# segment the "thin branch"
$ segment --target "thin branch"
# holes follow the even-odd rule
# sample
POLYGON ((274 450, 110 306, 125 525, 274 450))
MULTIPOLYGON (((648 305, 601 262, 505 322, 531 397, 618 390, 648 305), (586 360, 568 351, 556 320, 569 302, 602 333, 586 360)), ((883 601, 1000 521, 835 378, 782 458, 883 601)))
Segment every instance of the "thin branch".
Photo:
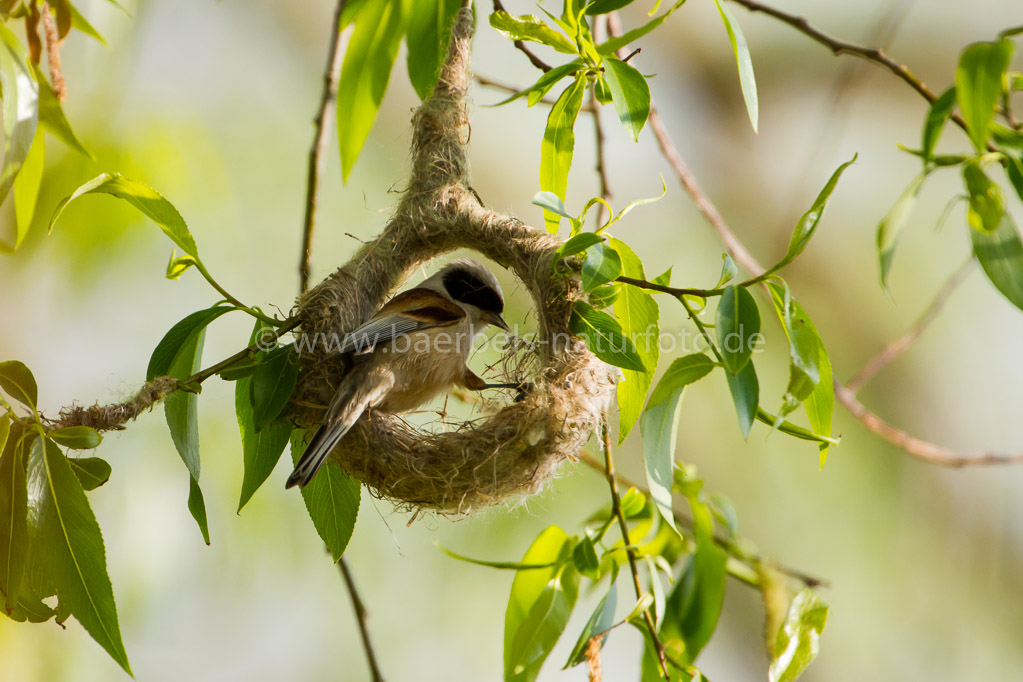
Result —
MULTIPOLYGON (((552 67, 534 54, 525 44, 522 40, 516 40, 513 44, 516 48, 523 52, 534 66, 544 72, 550 71, 552 67)), ((493 6, 495 11, 507 11, 500 0, 493 0, 493 6)))
POLYGON ((972 255, 955 271, 916 322, 904 335, 890 343, 869 362, 863 368, 855 377, 846 383, 846 388, 854 395, 859 392, 863 385, 908 349, 936 319, 952 294, 966 279, 971 274, 976 261, 972 255))
MULTIPOLYGON (((765 14, 790 26, 822 45, 830 49, 835 56, 847 54, 869 61, 887 70, 906 83, 930 103, 937 99, 937 95, 927 86, 905 65, 891 58, 882 48, 862 46, 836 39, 811 26, 806 18, 788 13, 770 6, 762 4, 754 0, 731 0, 752 12, 765 14)), ((958 113, 953 113, 952 120, 963 130, 967 130, 965 122, 958 113)))
MULTIPOLYGON (((592 90, 590 99, 595 135, 595 151, 596 161, 595 170, 599 178, 601 198, 608 202, 612 195, 610 188, 605 157, 605 137, 603 129, 599 104, 592 90)), ((598 202, 597 227, 602 226, 605 222, 608 210, 606 205, 598 202)))
POLYGON ((312 146, 309 152, 302 249, 299 266, 300 284, 300 293, 305 293, 309 289, 311 256, 311 245, 315 222, 316 201, 319 178, 325 164, 325 151, 329 138, 330 127, 325 124, 331 116, 336 98, 341 61, 340 38, 340 20, 346 0, 338 0, 331 25, 331 33, 320 101, 315 120, 315 129, 312 146))
POLYGON ((344 557, 336 563, 347 588, 357 619, 363 645, 370 670, 373 682, 385 682, 381 674, 370 638, 367 623, 368 614, 357 590, 344 557))
MULTIPOLYGON (((628 560, 634 588, 637 599, 642 599, 644 593, 640 580, 635 549, 630 539, 628 524, 624 514, 621 508, 620 499, 614 467, 607 418, 607 412, 605 408, 601 427, 605 460, 604 472, 609 485, 612 501, 612 513, 617 519, 628 560)), ((667 665, 664 646, 657 633, 656 625, 648 608, 643 611, 644 620, 659 660, 664 679, 670 679, 670 674, 667 665)))
MULTIPOLYGON (((812 588, 828 586, 828 582, 821 578, 815 577, 797 569, 778 564, 758 555, 736 554, 735 547, 726 540, 714 535, 714 542, 731 556, 746 566, 750 572, 756 572, 755 564, 759 563, 768 564, 779 572, 801 582, 806 586, 812 588)), ((618 484, 634 488, 646 496, 650 495, 649 490, 643 485, 622 474, 615 472, 614 476, 618 484)), ((578 459, 596 471, 606 476, 604 465, 588 454, 582 453, 578 459)), ((680 526, 691 529, 694 523, 693 519, 678 511, 673 509, 673 515, 680 526)), ((732 576, 740 580, 743 584, 758 587, 755 583, 749 582, 745 577, 745 572, 741 575, 729 572, 732 576)))
POLYGON ((719 288, 711 289, 687 288, 680 288, 663 285, 636 278, 621 276, 615 280, 638 288, 650 290, 671 295, 677 298, 684 296, 697 296, 706 298, 709 297, 719 296, 724 293, 724 289, 719 288))

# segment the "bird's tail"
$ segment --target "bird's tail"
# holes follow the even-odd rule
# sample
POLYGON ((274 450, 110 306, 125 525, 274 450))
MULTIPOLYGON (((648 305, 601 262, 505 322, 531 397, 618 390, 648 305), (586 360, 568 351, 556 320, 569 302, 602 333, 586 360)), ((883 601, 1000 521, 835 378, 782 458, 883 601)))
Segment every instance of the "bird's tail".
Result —
POLYGON ((369 406, 380 402, 383 397, 393 384, 391 376, 376 372, 365 372, 353 371, 345 377, 329 407, 326 419, 310 441, 306 449, 286 483, 286 488, 306 486, 322 466, 327 457, 341 439, 352 427, 358 419, 369 406))

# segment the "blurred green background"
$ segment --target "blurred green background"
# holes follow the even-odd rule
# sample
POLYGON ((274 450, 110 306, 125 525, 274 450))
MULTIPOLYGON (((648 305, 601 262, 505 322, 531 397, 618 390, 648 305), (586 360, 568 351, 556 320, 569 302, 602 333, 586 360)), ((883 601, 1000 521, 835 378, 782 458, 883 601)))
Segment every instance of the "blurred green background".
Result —
MULTIPOLYGON (((90 163, 48 139, 47 169, 34 232, 18 255, 0 260, 3 329, 0 358, 23 360, 36 372, 43 409, 126 397, 142 382, 151 350, 174 322, 217 298, 193 271, 174 283, 163 278, 170 243, 135 212, 109 197, 91 197, 70 208, 50 238, 43 227, 57 201, 100 171, 118 171, 160 189, 184 214, 210 268, 224 286, 248 303, 288 310, 295 296, 306 165, 333 3, 328 0, 151 0, 128 4, 131 19, 103 0, 77 3, 110 43, 109 49, 75 33, 64 47, 68 116, 98 160, 90 163)), ((677 456, 698 466, 709 488, 733 499, 744 531, 766 554, 832 581, 822 595, 833 606, 821 651, 805 680, 1020 680, 1023 658, 1023 468, 945 470, 921 463, 884 443, 839 409, 835 424, 844 441, 818 472, 816 448, 756 426, 748 444, 741 441, 724 381, 706 381, 687 395, 677 456)), ((645 43, 634 64, 645 73, 677 145, 740 237, 763 262, 782 254, 792 226, 835 166, 859 152, 832 199, 817 238, 785 275, 829 346, 837 377, 848 380, 881 347, 906 329, 969 250, 961 207, 940 232, 934 224, 959 178, 940 174, 928 183, 895 258, 892 304, 877 285, 874 227, 919 167, 895 145, 917 143, 925 102, 887 72, 831 53, 771 19, 733 7, 752 50, 761 100, 760 134, 750 131, 728 42, 712 2, 692 0, 645 43)), ((209 382, 200 403, 204 486, 213 543, 207 548, 186 509, 187 479, 158 410, 105 441, 100 452, 115 468, 110 483, 89 496, 103 529, 125 643, 138 680, 368 680, 349 600, 294 491, 285 493, 283 464, 240 515, 234 514, 243 469, 231 384, 209 382)), ((466 519, 410 518, 366 494, 348 557, 369 609, 371 630, 388 680, 499 680, 504 609, 512 574, 455 562, 438 552, 435 542, 476 557, 517 559, 542 527, 556 522, 570 531, 607 497, 603 479, 583 466, 567 466, 543 494, 466 519)), ((976 271, 919 344, 863 390, 863 402, 916 435, 967 450, 1019 451, 1023 393, 1022 316, 976 271)), ((938 92, 950 84, 959 48, 1021 21, 1019 0, 825 2, 776 0, 775 6, 806 16, 826 33, 873 44, 895 26, 890 50, 938 92)), ((635 145, 605 110, 614 205, 660 193, 660 173, 670 188, 664 200, 636 211, 616 232, 646 259, 648 273, 672 267, 682 286, 712 286, 720 266, 721 245, 678 186, 646 130, 635 145)), ((341 187, 335 146, 324 177, 313 260, 314 280, 326 275, 384 224, 406 170, 410 110, 417 104, 400 55, 381 114, 348 186, 341 187)), ((504 93, 475 88, 471 151, 475 187, 490 206, 538 224, 543 218, 530 201, 538 186, 539 142, 547 113, 520 102, 489 109, 504 93)), ((123 673, 77 624, 31 626, 0 619, 0 680, 124 680, 123 673)), ((720 627, 698 663, 712 680, 766 680, 759 594, 731 581, 720 627)), ((537 77, 525 59, 481 20, 474 55, 477 72, 524 87, 537 77)), ((591 120, 582 115, 567 204, 574 208, 596 193, 591 120)), ((786 378, 784 334, 767 312, 768 351, 757 362, 767 406, 780 399, 786 378)), ((623 629, 613 634, 603 656, 605 680, 637 680, 640 635, 623 629)), ((206 365, 237 350, 249 334, 249 319, 237 314, 217 323, 207 336, 206 365)), ((585 670, 556 671, 593 605, 585 599, 540 679, 584 680, 585 670)), ((638 429, 619 453, 621 470, 642 478, 638 429)), ((528 296, 504 273, 513 321, 528 320, 528 296)), ((941 147, 958 151, 968 144, 959 130, 948 130, 941 147)), ((663 307, 664 329, 681 330, 679 310, 663 307)), ((533 3, 508 1, 512 13, 535 12, 533 3)), ((0 207, 0 230, 7 230, 13 214, 0 207)))

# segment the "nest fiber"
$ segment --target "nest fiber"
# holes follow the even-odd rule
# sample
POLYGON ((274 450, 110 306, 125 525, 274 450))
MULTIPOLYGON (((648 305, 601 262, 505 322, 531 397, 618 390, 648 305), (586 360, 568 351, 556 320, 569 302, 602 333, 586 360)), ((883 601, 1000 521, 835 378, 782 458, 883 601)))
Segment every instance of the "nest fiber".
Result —
MULTIPOLYGON (((468 122, 465 111, 472 12, 463 9, 453 28, 453 40, 434 93, 413 115, 412 173, 396 212, 378 238, 362 247, 350 261, 298 300, 295 314, 301 322, 298 334, 341 338, 371 316, 417 267, 435 257, 460 248, 472 249, 514 272, 530 292, 539 320, 531 387, 521 399, 448 433, 437 433, 413 428, 398 416, 375 411, 363 416, 330 455, 335 462, 378 494, 411 508, 462 513, 538 490, 564 460, 575 455, 599 423, 614 386, 614 373, 571 335, 568 326, 572 298, 578 294, 574 280, 552 271, 553 253, 561 243, 557 237, 485 208, 469 185, 466 149, 468 122)), ((318 426, 337 387, 345 369, 324 344, 307 344, 290 414, 297 425, 312 429, 318 426)))

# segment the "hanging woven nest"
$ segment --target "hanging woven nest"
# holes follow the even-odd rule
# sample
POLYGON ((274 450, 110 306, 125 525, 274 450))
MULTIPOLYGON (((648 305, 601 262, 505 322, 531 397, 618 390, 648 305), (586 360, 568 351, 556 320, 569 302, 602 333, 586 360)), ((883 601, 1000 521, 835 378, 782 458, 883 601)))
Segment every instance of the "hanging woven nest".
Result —
MULTIPOLYGON (((375 410, 361 418, 330 455, 336 463, 379 495, 411 508, 463 513, 540 489, 566 458, 573 458, 599 423, 614 388, 615 371, 592 355, 568 328, 572 301, 578 292, 577 282, 552 268, 554 251, 562 244, 557 237, 485 208, 469 184, 466 145, 469 131, 464 102, 469 83, 468 52, 472 28, 471 11, 462 10, 453 28, 451 48, 434 93, 413 115, 412 176, 396 212, 378 238, 364 245, 350 261, 298 300, 294 314, 302 321, 297 333, 339 339, 370 317, 418 266, 455 249, 472 249, 515 273, 532 296, 539 322, 527 367, 530 390, 489 416, 440 434, 413 427, 399 417, 375 410)), ((331 357, 324 344, 310 343, 300 357, 302 366, 289 415, 298 426, 316 429, 325 412, 310 405, 328 405, 345 370, 337 357, 331 357)))

